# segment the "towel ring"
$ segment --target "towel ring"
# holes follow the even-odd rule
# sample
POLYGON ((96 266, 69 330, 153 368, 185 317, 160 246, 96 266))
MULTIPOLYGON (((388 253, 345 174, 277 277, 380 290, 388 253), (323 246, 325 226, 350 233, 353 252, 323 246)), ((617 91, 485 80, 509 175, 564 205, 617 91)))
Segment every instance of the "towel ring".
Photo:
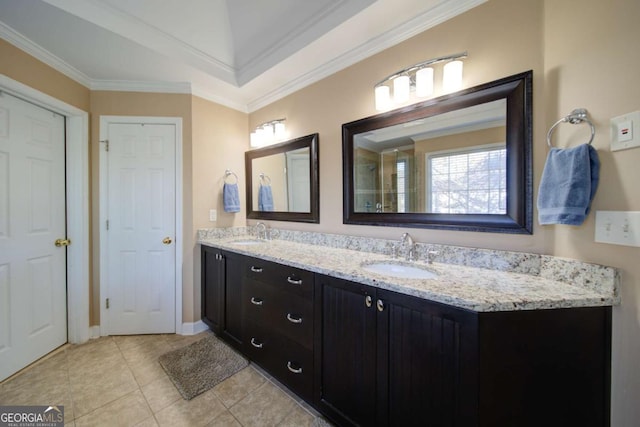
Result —
POLYGON ((269 176, 263 173, 260 173, 259 175, 261 180, 266 184, 264 185, 271 185, 271 180, 269 176))
POLYGON ((231 170, 227 169, 225 172, 225 175, 224 182, 230 184, 236 184, 238 183, 238 179, 237 175, 233 172, 231 170), (227 179, 231 176, 235 177, 235 182, 228 182, 227 179))
POLYGON ((579 124, 585 122, 590 125, 591 132, 591 136, 587 144, 590 146, 594 138, 595 132, 595 128, 593 124, 589 119, 587 115, 588 113, 586 109, 581 108, 575 109, 568 115, 562 118, 552 125, 547 134, 547 143, 549 147, 553 147, 551 141, 551 137, 554 130, 559 124, 566 122, 573 124, 579 124))

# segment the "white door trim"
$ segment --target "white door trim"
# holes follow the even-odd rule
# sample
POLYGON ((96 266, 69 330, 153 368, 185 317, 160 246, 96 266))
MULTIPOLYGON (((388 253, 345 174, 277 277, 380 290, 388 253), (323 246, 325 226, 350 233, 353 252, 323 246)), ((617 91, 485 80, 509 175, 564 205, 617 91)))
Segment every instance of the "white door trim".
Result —
MULTIPOLYGON (((176 255, 175 278, 175 328, 176 334, 182 334, 182 290, 183 236, 182 230, 183 218, 183 189, 182 147, 183 143, 182 136, 182 117, 150 117, 128 116, 100 116, 100 141, 107 140, 109 124, 133 124, 137 123, 160 124, 170 124, 176 127, 175 180, 176 186, 175 227, 176 255)), ((102 142, 99 148, 99 166, 100 170, 99 187, 100 210, 99 215, 100 265, 100 332, 103 336, 109 335, 108 319, 103 296, 107 294, 106 270, 102 267, 107 265, 106 257, 107 253, 105 231, 105 226, 107 218, 107 158, 102 142)))
POLYGON ((0 73, 0 90, 58 113, 65 116, 66 130, 66 180, 67 236, 73 242, 67 249, 67 338, 70 343, 81 343, 88 340, 90 336, 89 303, 89 179, 88 171, 89 155, 88 134, 89 136, 88 113, 10 78, 0 73))

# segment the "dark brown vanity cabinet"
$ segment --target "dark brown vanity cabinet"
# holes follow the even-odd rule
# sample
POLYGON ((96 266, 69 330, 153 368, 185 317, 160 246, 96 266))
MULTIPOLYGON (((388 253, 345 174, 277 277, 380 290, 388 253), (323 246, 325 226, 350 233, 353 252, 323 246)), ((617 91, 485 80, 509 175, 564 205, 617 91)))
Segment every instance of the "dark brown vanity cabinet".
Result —
POLYGON ((314 273, 254 258, 247 258, 245 265, 245 280, 243 291, 244 335, 246 339, 245 349, 248 356, 303 398, 310 400, 313 395, 313 387, 314 307, 313 303, 314 273))
POLYGON ((390 425, 432 425, 437 426, 474 425, 476 404, 475 383, 467 379, 473 378, 473 365, 465 359, 475 347, 475 327, 473 313, 343 280, 317 275, 317 298, 321 300, 320 329, 317 345, 321 349, 316 358, 318 381, 316 392, 316 402, 319 408, 341 425, 385 426, 390 425))
POLYGON ((316 407, 339 425, 384 426, 570 426, 609 426, 609 408, 611 307, 601 307, 479 313, 334 278, 316 275, 317 322, 320 326, 316 344, 316 407))
POLYGON ((242 274, 243 256, 207 246, 202 246, 201 255, 201 306, 202 320, 217 334, 221 336, 236 348, 241 348, 242 344, 243 321, 242 316, 242 287, 243 283, 242 274))

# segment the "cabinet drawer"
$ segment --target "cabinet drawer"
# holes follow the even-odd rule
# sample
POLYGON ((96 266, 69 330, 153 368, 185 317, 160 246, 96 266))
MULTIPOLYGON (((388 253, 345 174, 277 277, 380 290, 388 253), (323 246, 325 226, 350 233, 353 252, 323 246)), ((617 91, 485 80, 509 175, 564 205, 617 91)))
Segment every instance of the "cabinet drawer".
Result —
POLYGON ((243 305, 245 316, 261 325, 266 325, 309 349, 313 347, 313 304, 311 300, 297 295, 284 292, 273 286, 252 280, 246 280, 243 305))
POLYGON ((250 319, 246 324, 245 336, 249 342, 247 354, 252 360, 271 373, 277 379, 303 398, 311 399, 313 395, 313 352, 274 331, 268 330, 250 319))
POLYGON ((314 274, 311 272, 256 258, 249 258, 246 264, 246 277, 249 279, 269 284, 275 286, 284 291, 299 295, 305 297, 312 298, 313 292, 314 274))

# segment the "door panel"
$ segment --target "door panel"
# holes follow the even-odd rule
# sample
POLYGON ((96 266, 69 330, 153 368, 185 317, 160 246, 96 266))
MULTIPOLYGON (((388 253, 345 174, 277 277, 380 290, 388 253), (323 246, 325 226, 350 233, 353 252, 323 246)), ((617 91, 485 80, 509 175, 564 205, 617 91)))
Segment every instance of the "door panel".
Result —
POLYGON ((107 183, 108 200, 107 263, 107 296, 109 303, 107 329, 109 334, 175 333, 175 267, 176 253, 175 230, 175 202, 176 198, 175 179, 175 126, 166 124, 124 124, 110 123, 108 129, 109 141, 107 183))
POLYGON ((0 95, 0 381, 63 344, 67 341, 66 304, 66 248, 54 246, 55 240, 66 238, 65 199, 65 132, 64 117, 5 94, 0 95))

